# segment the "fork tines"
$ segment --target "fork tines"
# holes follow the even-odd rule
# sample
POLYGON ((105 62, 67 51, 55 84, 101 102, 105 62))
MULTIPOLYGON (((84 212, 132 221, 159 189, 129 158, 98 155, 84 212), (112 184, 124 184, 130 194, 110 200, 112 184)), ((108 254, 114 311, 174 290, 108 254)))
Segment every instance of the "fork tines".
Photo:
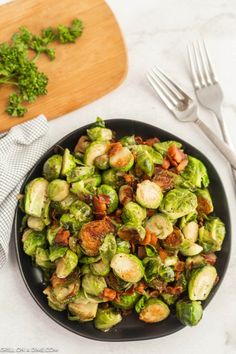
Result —
POLYGON ((191 70, 193 78, 193 82, 196 90, 197 89, 202 88, 216 83, 217 82, 207 50, 204 41, 200 41, 202 42, 197 41, 191 45, 188 45, 188 52, 191 70))

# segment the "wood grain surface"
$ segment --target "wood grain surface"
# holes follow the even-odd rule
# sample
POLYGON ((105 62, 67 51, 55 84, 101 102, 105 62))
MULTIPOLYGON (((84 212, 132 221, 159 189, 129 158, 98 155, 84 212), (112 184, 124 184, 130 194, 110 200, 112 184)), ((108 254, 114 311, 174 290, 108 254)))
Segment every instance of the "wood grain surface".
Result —
POLYGON ((56 59, 52 62, 42 54, 36 65, 49 77, 48 95, 42 96, 34 103, 28 105, 28 111, 23 118, 11 118, 5 112, 7 97, 13 88, 0 86, 0 131, 4 131, 17 124, 21 123, 42 113, 49 119, 54 119, 91 102, 111 91, 119 85, 125 77, 127 69, 127 59, 126 50, 120 29, 114 16, 107 4, 102 0, 17 0, 0 7, 1 14, 0 21, 0 42, 8 41, 20 26, 26 26, 34 33, 40 33, 40 29, 52 26, 56 26, 60 23, 68 26, 74 18, 80 18, 84 23, 84 32, 75 44, 62 45, 55 43, 51 44, 56 50, 56 59))

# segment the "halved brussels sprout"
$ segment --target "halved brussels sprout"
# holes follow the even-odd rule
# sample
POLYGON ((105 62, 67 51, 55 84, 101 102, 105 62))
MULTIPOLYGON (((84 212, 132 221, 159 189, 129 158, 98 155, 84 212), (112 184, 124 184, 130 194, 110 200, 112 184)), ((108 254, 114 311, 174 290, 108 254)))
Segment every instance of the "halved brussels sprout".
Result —
POLYGON ((144 268, 141 261, 135 256, 130 254, 118 253, 112 258, 111 263, 110 265, 116 275, 123 280, 127 282, 134 283, 135 283, 141 280, 144 274, 144 268))
POLYGON ((77 200, 71 204, 69 211, 74 216, 77 221, 82 222, 87 222, 91 220, 93 216, 92 211, 92 210, 89 205, 82 201, 78 200, 77 200))
POLYGON ((104 171, 102 175, 102 183, 108 185, 113 186, 111 187, 116 188, 117 186, 117 182, 118 178, 117 175, 117 171, 116 171, 113 169, 107 169, 109 170, 104 171))
POLYGON ((106 141, 106 142, 95 141, 88 145, 88 146, 86 149, 84 157, 84 163, 89 166, 91 166, 94 164, 94 160, 99 156, 105 154, 109 149, 110 143, 106 141))
POLYGON ((117 308, 123 309, 124 310, 128 310, 133 309, 136 303, 140 297, 140 295, 136 292, 135 291, 131 294, 123 294, 119 295, 119 299, 112 302, 113 305, 117 308))
POLYGON ((70 153, 69 149, 66 148, 64 151, 64 153, 62 159, 62 164, 61 175, 64 176, 65 176, 73 170, 76 166, 76 164, 74 156, 70 153))
POLYGON ((204 226, 202 226, 199 230, 199 243, 203 248, 204 252, 211 252, 220 251, 224 240, 226 231, 224 223, 217 217, 213 217, 211 218, 210 218, 206 221, 204 226))
POLYGON ((194 221, 190 221, 192 222, 187 223, 182 229, 183 234, 186 239, 192 242, 196 242, 198 238, 198 232, 199 226, 198 228, 198 223, 194 221))
POLYGON ((155 183, 148 180, 146 180, 138 184, 136 192, 136 201, 142 206, 146 208, 149 208, 154 209, 158 208, 160 204, 163 197, 163 195, 160 187, 155 183))
POLYGON ((123 225, 119 228, 117 233, 120 238, 124 240, 129 241, 133 240, 138 242, 142 242, 144 240, 146 233, 145 228, 140 225, 130 222, 127 223, 123 225))
POLYGON ((146 301, 144 307, 140 312, 139 315, 139 319, 147 323, 156 323, 164 320, 169 316, 170 312, 169 308, 164 302, 159 299, 155 298, 151 298, 146 301))
POLYGON ((178 261, 178 257, 174 255, 172 256, 168 256, 163 260, 163 264, 167 267, 174 266, 176 265, 178 261))
POLYGON ((178 298, 178 296, 177 295, 173 295, 168 293, 163 292, 162 291, 161 296, 166 304, 169 305, 173 305, 176 301, 178 298))
POLYGON ((136 159, 137 166, 144 172, 147 176, 152 177, 152 176, 154 172, 154 164, 152 156, 148 153, 149 152, 145 150, 141 152, 138 152, 136 159))
POLYGON ((72 186, 70 190, 72 193, 76 194, 79 199, 86 202, 92 201, 93 196, 95 193, 96 188, 90 185, 90 189, 89 186, 85 185, 84 181, 82 180, 74 183, 72 183, 72 186))
POLYGON ((46 244, 46 238, 45 233, 41 232, 38 232, 30 229, 26 229, 23 234, 22 239, 24 252, 28 255, 30 256, 34 256, 36 252, 37 247, 44 247, 46 244))
POLYGON ((74 201, 78 199, 76 195, 72 193, 69 193, 69 194, 66 198, 59 202, 52 202, 50 207, 56 211, 56 213, 62 214, 67 211, 68 211, 71 205, 74 201))
POLYGON ((205 259, 202 255, 199 254, 195 256, 191 256, 186 259, 185 264, 186 269, 190 269, 191 270, 197 268, 203 267, 203 266, 207 265, 207 261, 205 259))
POLYGON ((179 300, 176 304, 176 315, 179 320, 182 324, 190 326, 194 326, 198 324, 201 319, 203 314, 203 310, 200 302, 199 301, 179 300))
POLYGON ((104 290, 107 286, 106 282, 103 276, 101 276, 95 275, 91 273, 88 273, 84 275, 82 279, 82 287, 85 292, 86 293, 91 295, 98 296, 102 294, 104 290))
POLYGON ((123 147, 124 146, 129 146, 136 145, 135 136, 133 135, 131 136, 124 136, 119 140, 123 147))
POLYGON ((75 253, 70 250, 67 250, 65 255, 58 261, 56 269, 56 274, 58 278, 65 278, 76 268, 78 261, 78 257, 75 253))
POLYGON ((40 247, 37 247, 35 255, 35 263, 40 267, 44 269, 50 269, 54 268, 54 264, 50 261, 49 253, 48 250, 44 249, 40 247))
POLYGON ((87 189, 92 192, 93 192, 95 188, 93 187, 97 187, 101 184, 102 180, 101 175, 99 173, 95 173, 94 175, 84 180, 84 184, 87 189))
POLYGON ((182 173, 181 176, 185 179, 191 184, 196 187, 200 189, 203 184, 203 187, 207 187, 209 183, 209 180, 207 170, 203 163, 199 160, 191 156, 188 156, 188 164, 182 173))
POLYGON ((203 248, 204 247, 202 247, 196 243, 195 243, 188 239, 185 239, 182 244, 180 248, 180 251, 182 255, 187 256, 193 256, 197 255, 202 252, 203 248))
POLYGON ((61 228, 62 227, 58 226, 54 225, 56 226, 52 226, 47 229, 47 235, 46 233, 47 240, 49 244, 49 245, 53 245, 54 241, 55 238, 58 232, 61 228))
POLYGON ((160 206, 160 210, 164 213, 168 215, 171 219, 176 219, 188 214, 196 210, 197 204, 197 199, 196 195, 189 191, 189 190, 181 188, 176 188, 171 190, 170 190, 164 197, 160 206))
POLYGON ((122 318, 122 317, 119 312, 118 312, 114 309, 110 308, 104 309, 98 308, 96 316, 94 322, 95 328, 96 328, 104 332, 106 332, 111 328, 121 322, 122 318))
POLYGON ((106 263, 101 260, 95 263, 91 263, 90 265, 90 269, 93 275, 97 275, 104 276, 108 275, 110 271, 110 268, 109 263, 106 263))
POLYGON ((59 258, 63 257, 67 251, 68 249, 68 248, 64 246, 60 246, 54 245, 56 246, 51 246, 49 249, 49 258, 51 262, 53 262, 59 258))
POLYGON ((205 300, 208 296, 214 285, 217 277, 217 272, 214 266, 208 265, 205 266, 197 269, 192 272, 188 285, 188 292, 190 300, 205 300))
POLYGON ((116 170, 126 172, 132 168, 134 161, 134 157, 131 151, 126 147, 121 147, 117 152, 111 155, 110 156, 109 160, 110 166, 116 170))
POLYGON ((195 192, 196 196, 197 194, 197 199, 198 203, 197 210, 200 215, 203 214, 207 215, 213 212, 214 209, 212 200, 209 192, 208 189, 197 189, 195 192))
POLYGON ((100 254, 102 259, 104 263, 108 264, 116 253, 117 246, 115 237, 112 233, 108 233, 105 237, 102 244, 99 249, 100 254))
POLYGON ((44 208, 47 196, 48 182, 46 179, 42 178, 36 178, 29 182, 26 187, 25 190, 24 206, 25 212, 26 214, 40 218, 42 215, 43 208, 44 208))
POLYGON ((78 220, 76 220, 75 216, 71 214, 63 214, 60 219, 60 223, 63 227, 64 229, 69 230, 74 233, 78 232, 81 228, 83 224, 78 220))
POLYGON ((87 135, 89 136, 90 140, 95 141, 107 141, 112 139, 112 132, 110 129, 102 127, 92 127, 94 128, 87 129, 87 135))
POLYGON ((104 154, 102 155, 101 155, 95 158, 94 163, 97 168, 101 170, 106 170, 110 167, 109 162, 109 158, 108 154, 104 154))
POLYGON ((43 176, 49 181, 59 178, 61 170, 62 164, 62 156, 57 154, 56 154, 47 159, 43 166, 43 176))
POLYGON ((127 282, 123 280, 117 276, 111 271, 106 277, 106 281, 109 288, 113 289, 119 292, 121 292, 129 290, 133 285, 132 283, 127 282))
POLYGON ((67 304, 66 302, 62 302, 57 300, 53 293, 53 290, 51 286, 49 286, 42 292, 46 295, 47 295, 48 302, 48 306, 57 311, 64 311, 66 308, 67 304))
POLYGON ((50 200, 54 201, 59 202, 66 198, 69 194, 69 190, 70 186, 69 185, 66 181, 58 179, 54 179, 56 180, 51 181, 48 186, 48 195, 50 199, 50 200))
POLYGON ((77 254, 79 259, 82 257, 82 251, 79 245, 78 239, 77 235, 75 236, 71 236, 69 239, 69 248, 74 252, 77 254))
POLYGON ((95 170, 94 166, 78 166, 71 170, 67 175, 67 182, 70 183, 76 182, 82 180, 83 180, 93 175, 95 171, 95 170))
POLYGON ((69 320, 75 321, 84 322, 92 321, 95 317, 97 312, 98 306, 98 304, 97 303, 93 303, 89 302, 87 303, 69 303, 68 305, 68 309, 71 314, 72 315, 68 315, 69 320))
POLYGON ((107 211, 108 215, 109 214, 113 212, 117 209, 118 205, 118 196, 116 192, 111 186, 104 184, 102 184, 99 188, 98 186, 97 192, 98 196, 100 194, 105 195, 109 197, 109 201, 107 211))
POLYGON ((175 141, 163 141, 165 142, 160 142, 156 143, 153 145, 154 149, 158 151, 158 152, 164 156, 166 155, 170 146, 174 144, 177 148, 181 148, 182 146, 183 145, 179 142, 175 141))
POLYGON ((142 223, 142 222, 146 217, 146 209, 143 208, 138 204, 134 202, 130 202, 126 204, 123 209, 122 214, 121 216, 124 223, 129 222, 140 224, 142 223))
POLYGON ((28 227, 36 231, 41 231, 45 228, 45 224, 42 219, 37 217, 31 216, 29 216, 27 220, 27 223, 28 227))
POLYGON ((153 233, 160 239, 164 239, 173 232, 173 226, 171 222, 166 215, 160 213, 152 216, 147 222, 145 227, 146 229, 147 230, 153 233))
POLYGON ((128 241, 121 239, 118 237, 116 240, 117 245, 117 249, 116 252, 119 253, 124 253, 128 254, 130 253, 130 249, 131 247, 129 241, 128 241))
POLYGON ((175 274, 173 269, 170 267, 163 264, 158 256, 154 256, 156 257, 145 257, 143 261, 143 264, 145 268, 145 273, 144 277, 147 282, 149 283, 151 282, 158 276, 163 280, 166 282, 170 282, 174 281, 175 274))

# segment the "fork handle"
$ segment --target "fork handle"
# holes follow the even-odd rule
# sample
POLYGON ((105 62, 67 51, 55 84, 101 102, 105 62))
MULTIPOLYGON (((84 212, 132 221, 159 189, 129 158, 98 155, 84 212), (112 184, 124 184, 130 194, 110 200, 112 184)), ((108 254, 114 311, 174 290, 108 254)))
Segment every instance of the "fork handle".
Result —
POLYGON ((231 165, 235 170, 236 168, 236 155, 234 151, 230 148, 228 144, 222 141, 206 124, 201 120, 197 118, 197 119, 195 122, 200 128, 204 133, 212 142, 221 152, 231 165))

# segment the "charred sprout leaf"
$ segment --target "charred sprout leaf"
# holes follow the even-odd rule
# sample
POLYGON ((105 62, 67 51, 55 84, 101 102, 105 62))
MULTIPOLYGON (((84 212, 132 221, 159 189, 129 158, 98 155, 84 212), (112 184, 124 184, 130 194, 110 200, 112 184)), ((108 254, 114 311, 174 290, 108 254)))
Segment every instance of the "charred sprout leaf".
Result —
POLYGON ((203 314, 203 310, 200 302, 199 301, 179 300, 176 304, 176 315, 180 322, 184 324, 184 325, 193 326, 197 325, 201 319, 203 314))
POLYGON ((147 294, 143 294, 145 295, 142 295, 135 305, 135 311, 138 313, 140 313, 142 309, 143 309, 148 298, 147 294))
POLYGON ((214 209, 211 197, 209 192, 208 189, 197 189, 195 192, 196 196, 197 194, 198 205, 197 210, 200 215, 207 215, 213 212, 214 209))
POLYGON ((110 331, 108 330, 122 321, 122 317, 119 312, 118 312, 114 309, 110 308, 104 309, 98 308, 96 316, 94 322, 95 327, 100 330, 104 332, 110 331))
POLYGON ((145 228, 140 225, 136 223, 131 222, 127 222, 126 224, 120 226, 117 233, 120 238, 127 241, 131 241, 140 242, 144 240, 146 233, 145 228))

